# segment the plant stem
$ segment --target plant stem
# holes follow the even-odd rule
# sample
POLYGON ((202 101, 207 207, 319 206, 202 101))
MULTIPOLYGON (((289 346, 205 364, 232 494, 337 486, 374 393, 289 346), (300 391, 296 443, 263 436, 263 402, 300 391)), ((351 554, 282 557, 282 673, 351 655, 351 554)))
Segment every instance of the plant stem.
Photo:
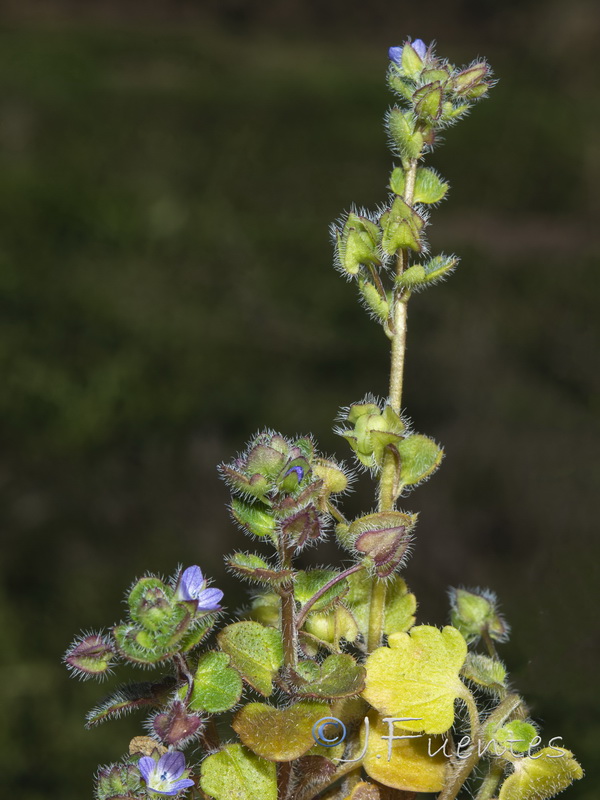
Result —
MULTIPOLYGON (((391 361, 388 403, 399 414, 401 410, 406 341, 408 295, 404 295, 396 287, 394 294, 391 329, 393 333, 391 348, 391 361)), ((385 614, 386 584, 384 580, 375 576, 372 583, 367 648, 370 653, 381 644, 385 614)), ((399 464, 396 452, 388 448, 385 454, 380 478, 378 507, 380 512, 392 511, 396 501, 399 464)), ((407 166, 404 200, 410 206, 413 200, 417 166, 417 159, 412 159, 407 166)), ((408 251, 402 248, 397 255, 396 272, 399 277, 408 266, 408 251)))
POLYGON ((350 575, 364 568, 364 563, 359 563, 349 568, 343 572, 335 576, 312 596, 301 609, 296 619, 296 629, 300 630, 308 613, 314 604, 332 587, 350 575))
MULTIPOLYGON (((295 669, 297 665, 298 637, 295 617, 296 613, 293 581, 288 581, 280 587, 281 605, 281 628, 283 647, 284 664, 289 669, 295 669)), ((288 544, 286 537, 282 534, 280 538, 280 562, 282 569, 292 569, 292 549, 288 544)))
MULTIPOLYGON (((484 737, 481 724, 472 739, 471 753, 466 759, 460 762, 443 790, 438 796, 438 800, 455 800, 460 790, 483 755, 484 737)), ((486 728, 489 724, 496 725, 502 725, 519 707, 522 701, 519 695, 511 694, 504 699, 500 704, 484 721, 486 728)))
POLYGON ((475 798, 475 800, 490 800, 494 797, 499 783, 504 773, 504 769, 502 763, 497 760, 493 760, 490 765, 487 775, 483 781, 475 798))

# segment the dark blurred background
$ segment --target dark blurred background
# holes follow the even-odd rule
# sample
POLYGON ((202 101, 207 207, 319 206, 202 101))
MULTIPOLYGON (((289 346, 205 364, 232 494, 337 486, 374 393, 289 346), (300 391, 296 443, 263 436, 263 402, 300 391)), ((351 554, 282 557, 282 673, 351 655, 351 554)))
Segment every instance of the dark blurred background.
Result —
MULTIPOLYGON (((226 593, 230 611, 243 606, 244 596, 225 571, 222 555, 251 545, 230 522, 215 466, 241 449, 251 433, 268 425, 288 435, 313 431, 325 451, 347 457, 349 448, 330 431, 337 410, 369 392, 387 394, 387 341, 355 302, 355 290, 333 271, 328 225, 353 203, 373 208, 385 198, 390 164, 381 118, 391 99, 384 84, 387 48, 409 36, 438 41, 438 52, 459 64, 486 55, 501 82, 467 120, 451 130, 431 161, 453 185, 449 200, 432 213, 432 251, 458 252, 463 263, 451 281, 416 298, 411 305, 405 403, 416 429, 444 443, 447 455, 441 471, 403 504, 421 513, 417 545, 406 576, 420 599, 420 622, 447 622, 447 585, 488 586, 497 591, 514 633, 503 654, 547 737, 562 736, 589 774, 567 796, 596 800, 600 743, 597 504, 600 389, 598 350, 600 164, 597 50, 598 6, 584 0, 455 0, 433 3, 337 0, 272 2, 40 2, 4 0, 0 14, 0 362, 2 581, 0 596, 2 659, 0 742, 2 786, 8 798, 89 797, 95 765, 118 759, 141 726, 141 718, 108 723, 105 729, 83 732, 83 716, 120 677, 100 686, 71 681, 59 659, 76 632, 107 626, 121 617, 123 591, 146 570, 170 575, 178 564, 198 563, 226 593)), ((371 509, 373 484, 364 476, 347 512, 371 509)), ((333 563, 333 546, 307 554, 307 563, 333 563)))

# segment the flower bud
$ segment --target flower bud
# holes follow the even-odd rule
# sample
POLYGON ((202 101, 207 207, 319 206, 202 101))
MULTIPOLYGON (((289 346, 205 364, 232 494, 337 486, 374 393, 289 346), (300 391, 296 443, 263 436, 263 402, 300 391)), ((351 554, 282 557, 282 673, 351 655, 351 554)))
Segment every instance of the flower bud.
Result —
POLYGON ((94 677, 103 677, 110 672, 114 657, 114 649, 109 639, 94 633, 78 637, 65 654, 64 659, 67 668, 84 680, 94 677))
POLYGON ((482 634, 486 633, 493 639, 500 642, 507 641, 510 627, 498 612, 496 596, 488 590, 480 590, 468 591, 464 589, 450 588, 451 616, 452 625, 460 631, 468 642, 472 642, 478 639, 482 634))

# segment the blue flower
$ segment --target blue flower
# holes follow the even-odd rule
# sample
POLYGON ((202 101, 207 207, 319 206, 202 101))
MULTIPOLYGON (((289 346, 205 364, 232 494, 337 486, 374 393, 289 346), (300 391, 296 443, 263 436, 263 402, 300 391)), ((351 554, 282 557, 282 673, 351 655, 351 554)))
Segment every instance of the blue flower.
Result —
POLYGON ((203 611, 207 612, 220 610, 219 604, 223 596, 223 592, 215 588, 206 588, 206 580, 203 576, 201 569, 197 566, 193 566, 188 568, 182 573, 177 590, 177 599, 185 601, 197 601, 197 611, 203 611))
MULTIPOLYGON (((413 49, 422 60, 424 60, 427 50, 427 46, 420 38, 409 43, 413 49)), ((389 59, 401 66, 402 58, 402 53, 403 47, 395 46, 397 47, 390 47, 388 53, 389 59)))
POLYGON ((150 756, 140 757, 138 764, 138 768, 149 789, 154 792, 166 795, 175 795, 181 791, 194 785, 194 781, 190 779, 180 779, 185 769, 185 758, 182 752, 176 751, 170 751, 161 756, 158 762, 150 756))

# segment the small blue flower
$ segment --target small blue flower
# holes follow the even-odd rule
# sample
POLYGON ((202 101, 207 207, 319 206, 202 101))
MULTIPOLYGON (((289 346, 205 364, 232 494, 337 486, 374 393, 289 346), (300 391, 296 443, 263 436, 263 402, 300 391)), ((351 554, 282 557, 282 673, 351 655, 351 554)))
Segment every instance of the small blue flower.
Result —
POLYGON ((158 762, 150 756, 140 757, 138 764, 138 768, 149 789, 154 792, 166 795, 176 795, 181 791, 194 785, 194 781, 190 779, 180 779, 185 769, 185 758, 182 752, 176 751, 170 751, 161 756, 158 762))
MULTIPOLYGON (((424 59, 427 51, 427 45, 420 39, 410 42, 413 49, 422 60, 424 59)), ((395 46, 397 47, 390 47, 388 53, 389 59, 399 65, 401 65, 402 59, 402 53, 403 47, 395 46)))
POLYGON ((220 608, 219 604, 223 596, 223 592, 215 588, 206 588, 206 581, 199 566, 193 566, 188 568, 182 573, 177 590, 177 599, 185 601, 197 601, 197 611, 216 611, 220 608))

